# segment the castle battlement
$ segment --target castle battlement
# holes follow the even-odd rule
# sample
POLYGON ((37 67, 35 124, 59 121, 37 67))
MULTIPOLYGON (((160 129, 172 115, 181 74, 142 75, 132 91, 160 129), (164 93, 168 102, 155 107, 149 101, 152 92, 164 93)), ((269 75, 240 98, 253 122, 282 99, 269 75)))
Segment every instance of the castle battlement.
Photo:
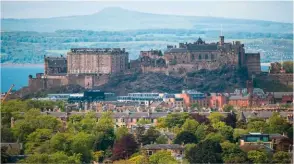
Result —
POLYGON ((70 52, 71 51, 73 53, 79 54, 80 53, 114 53, 112 54, 121 53, 128 53, 125 50, 125 48, 120 49, 122 48, 71 48, 70 52))

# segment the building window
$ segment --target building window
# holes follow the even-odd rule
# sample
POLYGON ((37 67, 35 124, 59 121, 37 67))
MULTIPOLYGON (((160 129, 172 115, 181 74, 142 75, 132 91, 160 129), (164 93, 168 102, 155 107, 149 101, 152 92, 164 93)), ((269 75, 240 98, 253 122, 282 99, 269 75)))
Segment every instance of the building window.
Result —
POLYGON ((148 151, 148 155, 150 156, 154 153, 152 151, 148 151))
POLYGON ((205 54, 205 58, 207 61, 208 57, 208 54, 205 54))
POLYGON ((211 60, 214 60, 214 56, 215 55, 211 54, 211 60))
POLYGON ((203 60, 202 59, 201 53, 198 58, 199 60, 203 60))

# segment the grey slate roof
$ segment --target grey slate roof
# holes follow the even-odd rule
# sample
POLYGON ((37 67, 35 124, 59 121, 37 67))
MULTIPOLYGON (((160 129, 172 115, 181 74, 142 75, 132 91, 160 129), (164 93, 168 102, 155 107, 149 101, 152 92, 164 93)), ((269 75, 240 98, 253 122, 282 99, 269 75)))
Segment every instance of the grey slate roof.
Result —
POLYGON ((270 140, 275 139, 280 139, 289 138, 280 134, 270 134, 270 140))
POLYGON ((187 48, 188 50, 193 52, 194 51, 214 51, 218 50, 218 45, 216 44, 203 44, 197 45, 193 44, 189 45, 188 43, 187 48))
POLYGON ((273 94, 274 98, 278 98, 281 99, 283 95, 292 95, 293 97, 293 92, 273 92, 273 94))
POLYGON ((235 95, 234 96, 230 96, 229 99, 230 100, 246 100, 250 97, 247 96, 235 95))
MULTIPOLYGON (((144 112, 128 112, 130 113, 124 112, 115 112, 117 113, 113 113, 113 117, 116 118, 124 118, 122 117, 129 118, 158 118, 167 116, 169 114, 166 112, 156 112, 152 113, 144 112)), ((251 118, 256 118, 256 117, 265 119, 270 117, 274 113, 271 111, 255 111, 257 112, 249 111, 244 111, 242 117, 245 117, 246 119, 251 118)), ((51 115, 57 117, 66 117, 72 115, 84 115, 87 113, 83 112, 72 112, 67 115, 66 112, 42 112, 42 114, 46 114, 51 115)), ((205 116, 209 116, 210 114, 210 112, 194 112, 190 114, 197 113, 198 113, 205 116)), ((279 112, 282 117, 287 117, 288 114, 292 114, 292 112, 279 112)), ((102 116, 102 113, 100 113, 96 112, 96 117, 99 118, 102 116)), ((231 112, 221 112, 221 114, 223 114, 225 116, 231 112)))
MULTIPOLYGON (((265 119, 270 117, 271 115, 272 117, 273 112, 271 111, 261 111, 257 112, 256 110, 256 112, 250 111, 246 111, 244 112, 243 112, 245 117, 248 119, 249 118, 263 118, 265 119)), ((282 117, 287 117, 288 114, 292 114, 292 112, 279 112, 282 117)))
POLYGON ((149 149, 154 150, 169 149, 184 149, 181 145, 177 144, 149 144, 151 145, 147 145, 143 146, 142 150, 143 149, 147 149, 147 150, 149 149))
POLYGON ((167 53, 185 53, 189 51, 185 48, 170 48, 172 49, 168 49, 168 50, 164 52, 167 53))

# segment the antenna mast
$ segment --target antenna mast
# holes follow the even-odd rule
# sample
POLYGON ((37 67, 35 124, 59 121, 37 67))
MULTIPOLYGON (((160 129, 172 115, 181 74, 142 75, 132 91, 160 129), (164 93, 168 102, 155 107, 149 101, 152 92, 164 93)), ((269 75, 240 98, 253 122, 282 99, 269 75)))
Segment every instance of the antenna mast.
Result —
POLYGON ((223 36, 223 32, 222 23, 221 26, 221 36, 223 36))

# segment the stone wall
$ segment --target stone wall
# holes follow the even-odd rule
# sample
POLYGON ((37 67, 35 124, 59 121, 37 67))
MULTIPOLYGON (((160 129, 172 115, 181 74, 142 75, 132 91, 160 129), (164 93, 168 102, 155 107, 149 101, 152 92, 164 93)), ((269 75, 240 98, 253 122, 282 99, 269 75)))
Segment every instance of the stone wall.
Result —
POLYGON ((289 73, 279 73, 277 74, 271 74, 267 75, 274 81, 272 82, 279 82, 283 84, 288 85, 293 87, 293 74, 289 73))
POLYGON ((168 71, 167 67, 157 67, 145 66, 141 66, 141 69, 143 73, 153 72, 162 73, 167 73, 167 69, 168 71))
POLYGON ((94 75, 89 75, 83 74, 85 75, 79 74, 81 75, 56 76, 49 76, 41 78, 29 78, 29 83, 28 87, 31 92, 33 92, 37 91, 41 89, 46 89, 58 87, 66 85, 79 85, 82 87, 90 89, 94 87, 95 86, 99 86, 104 84, 108 82, 109 80, 109 75, 100 75, 102 76, 94 75))

